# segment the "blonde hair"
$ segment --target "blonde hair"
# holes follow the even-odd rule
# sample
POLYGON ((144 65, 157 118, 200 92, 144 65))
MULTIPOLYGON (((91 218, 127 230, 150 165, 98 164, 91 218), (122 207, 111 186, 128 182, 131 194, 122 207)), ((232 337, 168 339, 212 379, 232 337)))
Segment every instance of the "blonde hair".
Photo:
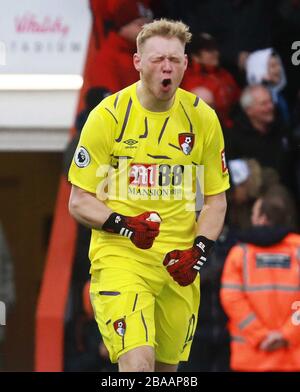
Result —
POLYGON ((145 24, 142 29, 138 35, 136 41, 137 45, 137 49, 139 52, 146 40, 154 36, 159 36, 169 38, 177 37, 182 43, 184 45, 190 42, 192 37, 192 33, 190 33, 188 26, 181 21, 168 20, 168 19, 163 18, 158 20, 154 20, 153 22, 145 24))

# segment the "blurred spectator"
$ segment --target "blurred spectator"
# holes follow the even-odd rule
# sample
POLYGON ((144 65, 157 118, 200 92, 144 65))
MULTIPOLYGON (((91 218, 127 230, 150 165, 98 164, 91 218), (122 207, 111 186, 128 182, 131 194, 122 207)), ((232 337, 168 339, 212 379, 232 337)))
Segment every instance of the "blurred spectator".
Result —
POLYGON ((300 77, 299 66, 294 65, 291 58, 295 50, 292 50, 292 44, 300 39, 300 0, 276 0, 273 5, 275 13, 274 26, 272 34, 272 45, 280 55, 284 65, 284 68, 287 74, 287 78, 289 82, 286 89, 286 95, 290 108, 293 105, 300 85, 300 77))
POLYGON ((227 193, 228 203, 228 207, 226 219, 226 224, 230 226, 230 228, 241 229, 248 228, 251 223, 251 209, 255 200, 260 194, 263 181, 263 171, 261 165, 254 159, 236 159, 227 161, 231 180, 231 188, 227 193))
POLYGON ((252 228, 239 234, 240 243, 232 248, 226 260, 222 277, 221 301, 229 318, 228 326, 231 337, 231 369, 238 371, 300 371, 300 340, 299 327, 293 320, 293 303, 299 300, 300 290, 299 259, 300 235, 293 233, 295 212, 292 200, 286 189, 280 186, 272 188, 264 195, 257 200, 252 210, 252 228))
MULTIPOLYGON (((15 302, 15 287, 13 269, 13 264, 12 259, 8 245, 4 233, 3 228, 0 222, 0 301, 4 303, 5 307, 5 315, 0 317, 2 322, 4 317, 6 322, 8 312, 11 310, 15 302)), ((5 325, 0 324, 0 345, 2 344, 5 338, 5 325)), ((1 351, 0 353, 0 371, 3 366, 3 359, 1 351)))
POLYGON ((249 85, 255 85, 262 84, 267 87, 271 94, 273 102, 276 106, 284 123, 288 125, 290 121, 289 109, 286 100, 283 95, 282 92, 286 85, 286 77, 282 62, 278 54, 271 48, 260 50, 254 52, 249 55, 246 61, 246 68, 247 80, 249 85))
POLYGON ((96 49, 99 49, 101 45, 104 38, 105 32, 105 22, 107 19, 107 8, 106 6, 107 0, 89 0, 89 3, 92 15, 92 32, 94 36, 96 49))
POLYGON ((167 16, 176 19, 181 19, 190 26, 193 33, 197 33, 205 31, 214 36, 219 44, 221 56, 221 62, 225 68, 237 76, 239 67, 244 65, 247 54, 255 50, 271 46, 272 40, 272 24, 274 11, 274 1, 270 0, 195 0, 177 0, 174 8, 174 0, 161 0, 167 10, 167 16))
POLYGON ((152 11, 148 7, 149 1, 125 0, 107 0, 105 13, 109 19, 112 28, 105 39, 103 40, 101 48, 95 58, 94 68, 89 81, 90 86, 103 86, 113 92, 118 91, 127 86, 137 81, 139 76, 133 65, 133 55, 136 49, 136 44, 135 40, 143 25, 153 19, 152 11))
MULTIPOLYGON (((295 101, 294 105, 293 114, 293 125, 297 127, 298 125, 300 128, 300 85, 299 87, 295 101)), ((297 136, 298 140, 300 140, 300 131, 298 131, 297 136)))
POLYGON ((240 91, 239 87, 230 73, 220 66, 219 56, 220 57, 219 50, 215 39, 210 35, 206 33, 201 33, 193 37, 190 50, 191 52, 191 63, 187 70, 182 84, 183 88, 192 92, 196 93, 199 88, 205 88, 212 92, 214 107, 223 126, 230 127, 232 126, 232 122, 230 118, 230 111, 234 104, 238 102, 240 91))
POLYGON ((295 153, 296 159, 295 164, 296 182, 296 186, 297 200, 300 205, 300 88, 298 91, 295 107, 294 109, 293 124, 293 144, 295 147, 295 153))
POLYGON ((285 131, 282 125, 275 116, 274 105, 270 94, 266 87, 258 85, 259 86, 248 86, 243 91, 240 100, 241 108, 234 118, 234 125, 232 129, 225 129, 224 133, 226 148, 227 159, 248 158, 255 158, 262 166, 271 167, 279 173, 281 178, 284 183, 289 184, 289 181, 294 182, 291 167, 291 158, 290 153, 291 149, 289 136, 285 131))
POLYGON ((268 189, 276 185, 279 185, 280 183, 280 178, 278 172, 273 169, 274 168, 266 167, 262 167, 262 185, 260 194, 262 194, 266 193, 268 189))

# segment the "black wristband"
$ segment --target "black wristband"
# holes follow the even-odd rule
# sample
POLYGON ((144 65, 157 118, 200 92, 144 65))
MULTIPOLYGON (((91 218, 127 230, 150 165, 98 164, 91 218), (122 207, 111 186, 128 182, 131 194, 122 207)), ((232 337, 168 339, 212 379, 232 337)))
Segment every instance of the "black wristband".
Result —
POLYGON ((198 247, 201 251, 207 255, 213 247, 215 243, 215 241, 209 239, 204 236, 200 236, 202 235, 198 236, 197 236, 194 241, 194 246, 198 247))
POLYGON ((126 217, 123 215, 113 212, 104 223, 102 226, 102 229, 107 232, 119 234, 126 237, 130 238, 132 236, 133 232, 126 227, 126 217))

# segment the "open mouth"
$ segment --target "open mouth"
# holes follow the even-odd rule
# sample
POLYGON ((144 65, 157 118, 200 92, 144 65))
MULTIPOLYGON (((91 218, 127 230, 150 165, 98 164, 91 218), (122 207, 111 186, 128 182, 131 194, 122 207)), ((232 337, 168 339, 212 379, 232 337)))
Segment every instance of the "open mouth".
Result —
POLYGON ((165 88, 166 87, 171 84, 171 79, 163 79, 162 84, 165 88))

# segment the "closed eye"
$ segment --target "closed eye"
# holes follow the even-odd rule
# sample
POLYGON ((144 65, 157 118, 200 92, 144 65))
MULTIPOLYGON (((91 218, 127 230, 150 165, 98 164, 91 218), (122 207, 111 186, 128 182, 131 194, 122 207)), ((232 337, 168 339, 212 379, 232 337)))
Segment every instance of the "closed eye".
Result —
POLYGON ((162 62, 164 59, 163 57, 157 57, 150 60, 153 62, 156 63, 162 62))
POLYGON ((182 61, 177 57, 172 57, 168 59, 170 60, 170 61, 175 63, 179 63, 182 61))

